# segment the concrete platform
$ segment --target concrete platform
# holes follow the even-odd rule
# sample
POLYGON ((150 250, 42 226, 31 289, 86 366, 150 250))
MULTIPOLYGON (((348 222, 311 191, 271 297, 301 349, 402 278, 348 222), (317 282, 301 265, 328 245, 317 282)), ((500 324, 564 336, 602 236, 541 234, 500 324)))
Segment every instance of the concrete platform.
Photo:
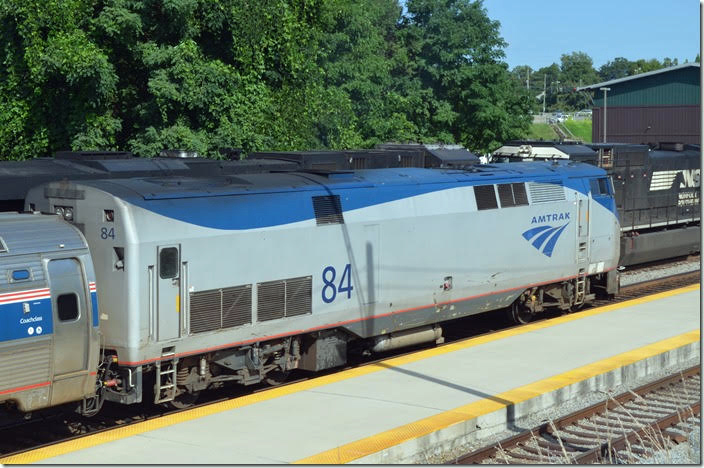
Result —
POLYGON ((406 356, 209 406, 4 459, 0 463, 117 464, 169 464, 348 463, 396 463, 423 460, 417 456, 439 446, 447 448, 502 428, 518 417, 595 388, 604 389, 699 356, 700 328, 699 285, 578 313, 406 356))

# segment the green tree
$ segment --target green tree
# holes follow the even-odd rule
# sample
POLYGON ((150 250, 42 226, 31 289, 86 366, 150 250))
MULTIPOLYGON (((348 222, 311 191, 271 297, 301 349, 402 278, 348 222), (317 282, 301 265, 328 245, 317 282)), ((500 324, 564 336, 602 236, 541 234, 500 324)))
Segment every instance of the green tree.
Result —
POLYGON ((339 148, 366 147, 387 141, 411 140, 417 131, 416 126, 406 117, 407 99, 399 92, 398 77, 403 74, 407 58, 404 50, 397 37, 397 26, 401 16, 401 8, 397 0, 329 0, 322 9, 321 22, 319 65, 324 72, 326 89, 330 96, 331 107, 327 109, 318 125, 321 140, 326 146, 339 148))
POLYGON ((411 69, 405 84, 406 95, 414 98, 414 106, 410 120, 416 123, 419 129, 419 139, 458 142, 477 151, 484 152, 494 149, 508 139, 518 137, 530 124, 530 96, 517 80, 512 78, 503 60, 505 43, 499 35, 499 24, 488 17, 481 1, 451 0, 444 2, 429 0, 409 0, 406 5, 408 12, 402 24, 402 33, 410 59, 411 69))
MULTIPOLYGON (((557 97, 560 90, 560 68, 558 64, 554 63, 549 66, 543 67, 537 70, 534 75, 536 80, 533 80, 539 88, 538 95, 542 96, 543 90, 545 93, 545 105, 546 111, 557 109, 557 97)), ((542 97, 538 102, 541 112, 543 102, 542 97)))
POLYGON ((0 151, 2 157, 14 159, 43 155, 56 148, 91 149, 116 147, 116 136, 121 128, 121 122, 113 110, 118 101, 117 90, 118 76, 106 53, 92 41, 90 35, 92 2, 77 0, 25 1, 3 0, 0 4, 0 23, 2 27, 2 57, 3 65, 0 69, 0 151))
POLYGON ((576 91, 576 88, 589 84, 595 83, 599 81, 599 77, 593 66, 592 58, 587 54, 583 52, 573 52, 570 54, 563 54, 561 57, 560 77, 561 85, 561 91, 558 97, 558 105, 570 110, 577 110, 588 106, 590 102, 590 96, 586 93, 576 91))
POLYGON ((644 73, 657 70, 663 68, 663 65, 656 59, 644 60, 646 59, 638 59, 633 63, 633 67, 630 74, 632 75, 637 74, 644 73))
POLYGON ((623 57, 618 57, 601 66, 599 70, 599 76, 601 81, 608 81, 625 77, 630 75, 635 63, 623 57))

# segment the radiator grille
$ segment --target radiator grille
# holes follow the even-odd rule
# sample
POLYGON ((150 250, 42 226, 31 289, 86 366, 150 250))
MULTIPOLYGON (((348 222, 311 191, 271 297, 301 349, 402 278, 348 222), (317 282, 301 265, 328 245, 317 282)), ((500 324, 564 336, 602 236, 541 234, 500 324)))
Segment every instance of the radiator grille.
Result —
POLYGON ((543 183, 529 182, 529 191, 532 203, 542 203, 558 201, 565 201, 565 197, 564 188, 558 182, 552 183, 543 183))
POLYGON ((527 195, 524 183, 513 183, 512 186, 513 190, 514 198, 516 205, 527 205, 529 204, 527 195))
POLYGON ((524 184, 522 183, 514 183, 510 184, 502 184, 498 185, 499 198, 502 208, 515 206, 528 205, 528 201, 524 184))
POLYGON ((300 277, 261 283, 257 284, 258 291, 257 318, 259 322, 294 316, 309 314, 312 312, 312 276, 300 277))
POLYGON ((244 285, 234 287, 210 290, 190 293, 190 333, 199 333, 233 327, 252 323, 251 316, 251 285, 244 285))
POLYGON ((334 195, 330 196, 313 196, 312 199, 317 225, 334 224, 343 224, 344 222, 339 195, 334 195))
POLYGON ((258 321, 265 321, 283 318, 285 309, 285 281, 272 281, 257 284, 258 291, 257 316, 258 321))
POLYGON ((286 307, 285 314, 287 317, 307 314, 311 312, 311 301, 312 293, 311 289, 312 285, 312 277, 302 277, 291 279, 286 281, 286 307))
POLYGON ((493 185, 487 185, 485 186, 475 186, 474 189, 475 197, 477 205, 477 209, 480 210, 493 209, 498 208, 495 191, 493 185))
POLYGON ((367 167, 367 158, 355 157, 356 158, 352 158, 352 169, 358 170, 359 169, 366 169, 367 167))
POLYGON ((252 294, 251 285, 222 289, 222 327, 225 328, 233 327, 252 323, 252 294))

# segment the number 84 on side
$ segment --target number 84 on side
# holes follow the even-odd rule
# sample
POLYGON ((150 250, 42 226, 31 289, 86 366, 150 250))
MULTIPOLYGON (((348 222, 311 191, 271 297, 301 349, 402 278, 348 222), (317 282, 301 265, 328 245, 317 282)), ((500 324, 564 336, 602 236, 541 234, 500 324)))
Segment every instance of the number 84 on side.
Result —
POLYGON ((339 297, 343 297, 346 292, 346 299, 350 299, 354 286, 352 285, 351 268, 350 264, 346 264, 338 281, 336 281, 338 277, 337 270, 332 266, 325 267, 322 272, 322 280, 324 285, 322 289, 322 300, 326 303, 331 303, 339 297))

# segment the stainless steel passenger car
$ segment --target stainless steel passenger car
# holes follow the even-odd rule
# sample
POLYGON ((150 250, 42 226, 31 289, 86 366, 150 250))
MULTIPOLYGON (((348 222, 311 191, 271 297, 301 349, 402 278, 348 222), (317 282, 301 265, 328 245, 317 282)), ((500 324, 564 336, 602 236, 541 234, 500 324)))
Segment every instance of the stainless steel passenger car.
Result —
POLYGON ((94 271, 85 239, 78 230, 55 215, 1 213, 0 218, 0 402, 15 405, 22 413, 70 402, 86 400, 84 404, 90 406, 91 397, 95 395, 99 347, 97 300, 94 271))
POLYGON ((441 340, 441 322, 508 306, 518 321, 525 321, 549 306, 572 310, 591 300, 597 292, 615 293, 619 230, 611 185, 602 169, 576 162, 483 165, 467 170, 387 169, 340 172, 300 172, 203 179, 161 178, 47 184, 29 191, 26 204, 45 212, 67 212, 88 239, 98 279, 105 353, 116 356, 119 366, 118 385, 107 389, 107 399, 128 403, 141 401, 147 374, 154 382, 155 402, 187 402, 197 391, 228 380, 250 385, 264 380, 277 381, 293 368, 315 371, 344 364, 348 350, 380 351, 421 341, 441 340))

